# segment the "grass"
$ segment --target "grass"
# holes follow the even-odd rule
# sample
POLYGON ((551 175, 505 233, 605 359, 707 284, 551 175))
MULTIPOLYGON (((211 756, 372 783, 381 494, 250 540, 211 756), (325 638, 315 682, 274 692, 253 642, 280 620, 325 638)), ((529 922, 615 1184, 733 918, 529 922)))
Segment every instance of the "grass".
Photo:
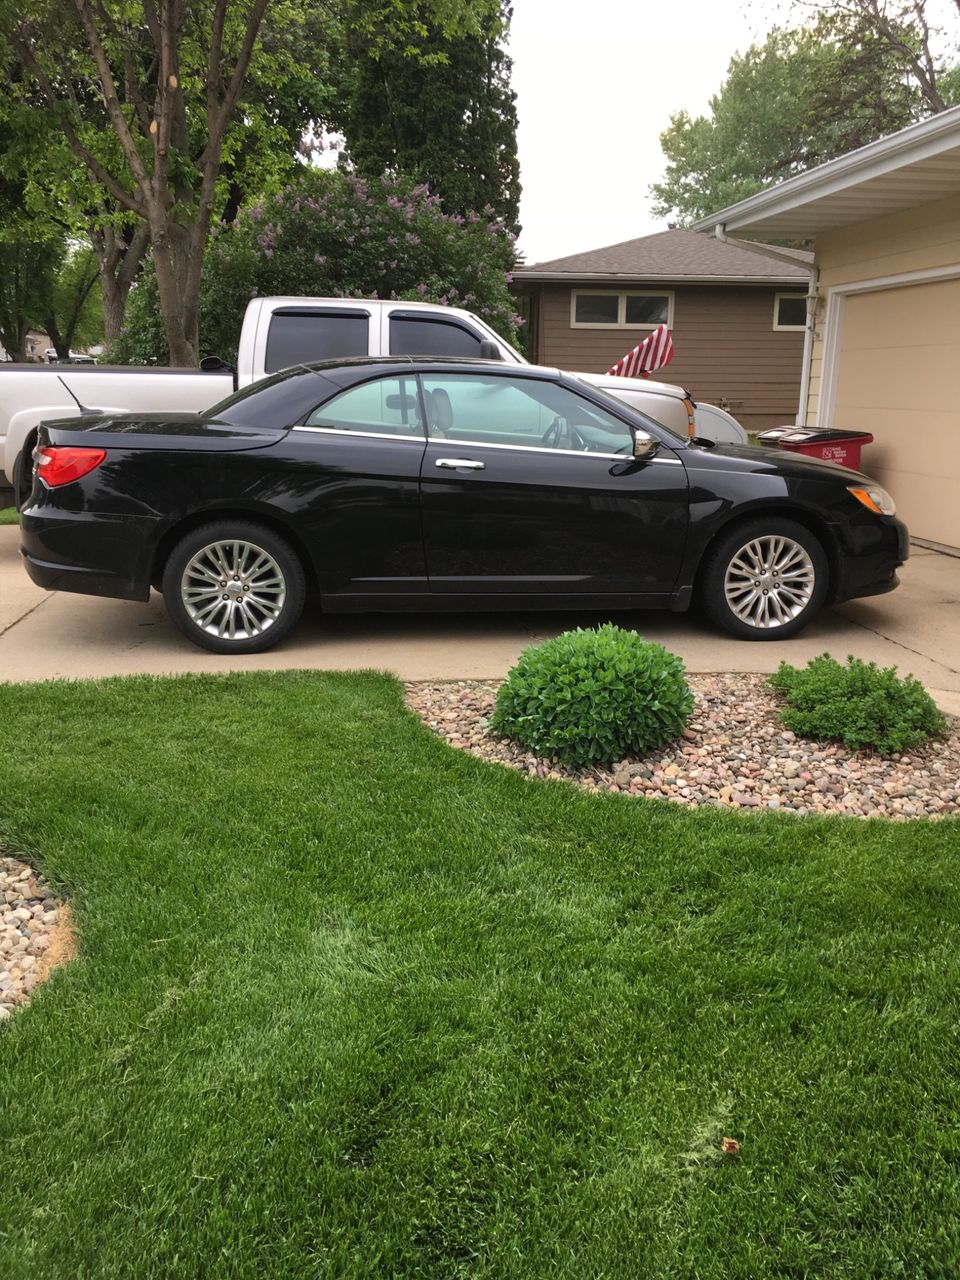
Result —
POLYGON ((835 1278, 946 1277, 960 1270, 960 1060, 956 995, 960 979, 960 825, 900 825, 695 811, 535 782, 447 748, 403 709, 398 685, 386 676, 289 673, 0 687, 0 838, 29 852, 73 900, 82 954, 0 1032, 0 1273, 5 1277, 492 1277, 835 1278), (720 1155, 723 1136, 742 1142, 740 1159, 720 1155))
POLYGON ((19 518, 18 513, 15 507, 0 509, 0 526, 11 525, 15 525, 19 524, 19 518))

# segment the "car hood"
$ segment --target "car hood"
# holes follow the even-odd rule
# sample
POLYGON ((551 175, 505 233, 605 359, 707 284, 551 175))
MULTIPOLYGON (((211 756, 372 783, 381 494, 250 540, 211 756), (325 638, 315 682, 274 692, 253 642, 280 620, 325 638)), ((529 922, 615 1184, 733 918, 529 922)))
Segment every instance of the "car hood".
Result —
POLYGON ((56 445, 95 446, 106 448, 134 447, 138 450, 169 450, 188 449, 194 452, 216 452, 246 450, 267 447, 283 438, 288 433, 289 427, 272 428, 243 426, 201 414, 184 412, 180 413, 145 413, 118 415, 102 414, 53 420, 40 424, 48 443, 56 445))
POLYGON ((846 485, 858 480, 868 483, 876 483, 863 473, 829 461, 824 461, 784 450, 729 444, 722 444, 711 447, 691 443, 680 452, 688 468, 729 470, 745 472, 772 471, 782 475, 809 476, 822 481, 832 475, 846 485))

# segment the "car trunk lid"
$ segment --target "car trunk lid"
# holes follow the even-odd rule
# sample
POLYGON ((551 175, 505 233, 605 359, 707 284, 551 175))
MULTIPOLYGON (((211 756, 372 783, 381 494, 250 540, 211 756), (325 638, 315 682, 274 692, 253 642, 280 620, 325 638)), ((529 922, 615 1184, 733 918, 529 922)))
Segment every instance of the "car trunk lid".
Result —
POLYGON ((192 452, 233 452, 265 448, 277 442, 287 434, 289 427, 245 426, 193 413, 143 413, 135 415, 89 415, 46 422, 39 429, 39 443, 60 446, 93 446, 105 449, 127 449, 167 451, 188 450, 192 452))

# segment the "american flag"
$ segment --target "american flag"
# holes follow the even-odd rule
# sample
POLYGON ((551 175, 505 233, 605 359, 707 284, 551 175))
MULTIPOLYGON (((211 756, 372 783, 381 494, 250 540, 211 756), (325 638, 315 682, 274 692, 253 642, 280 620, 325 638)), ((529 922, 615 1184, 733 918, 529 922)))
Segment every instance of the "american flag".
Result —
POLYGON ((674 346, 667 324, 660 323, 647 338, 613 365, 608 372, 614 376, 648 378, 651 372, 667 365, 671 362, 674 354, 674 346))

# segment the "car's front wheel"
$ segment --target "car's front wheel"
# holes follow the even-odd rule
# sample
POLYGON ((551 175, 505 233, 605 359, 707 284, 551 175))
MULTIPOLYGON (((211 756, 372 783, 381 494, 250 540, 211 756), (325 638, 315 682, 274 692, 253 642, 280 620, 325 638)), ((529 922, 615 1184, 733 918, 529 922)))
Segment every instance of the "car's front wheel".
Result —
POLYGON ((701 575, 701 599, 706 616, 732 635, 745 639, 762 640, 784 639, 799 632, 818 612, 827 594, 829 566, 822 544, 808 529, 793 520, 771 517, 745 522, 720 537, 708 553, 701 575))
POLYGON ((175 546, 164 568, 162 590, 168 613, 186 637, 204 649, 220 653, 251 653, 263 651, 278 643, 299 620, 305 597, 304 569, 297 554, 282 537, 262 525, 244 521, 214 522, 191 531, 175 546))

